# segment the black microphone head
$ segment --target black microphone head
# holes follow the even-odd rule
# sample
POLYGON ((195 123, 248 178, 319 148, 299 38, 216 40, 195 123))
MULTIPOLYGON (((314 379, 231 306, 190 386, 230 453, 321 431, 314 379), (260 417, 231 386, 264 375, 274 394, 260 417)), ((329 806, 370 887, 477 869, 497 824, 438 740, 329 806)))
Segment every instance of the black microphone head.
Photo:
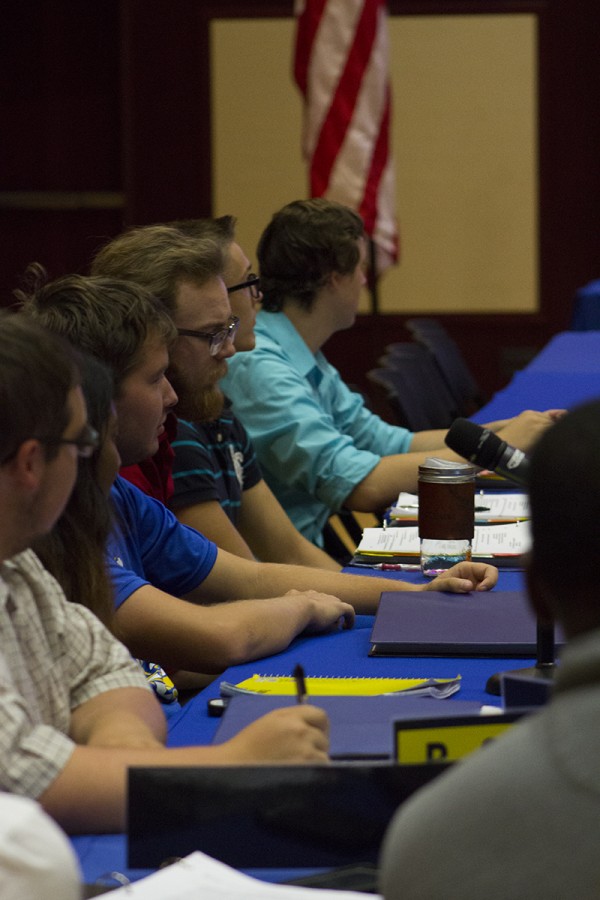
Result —
POLYGON ((488 468, 493 469, 497 461, 499 453, 506 445, 496 434, 465 418, 457 418, 452 424, 447 433, 445 439, 446 445, 455 452, 482 468, 488 468))

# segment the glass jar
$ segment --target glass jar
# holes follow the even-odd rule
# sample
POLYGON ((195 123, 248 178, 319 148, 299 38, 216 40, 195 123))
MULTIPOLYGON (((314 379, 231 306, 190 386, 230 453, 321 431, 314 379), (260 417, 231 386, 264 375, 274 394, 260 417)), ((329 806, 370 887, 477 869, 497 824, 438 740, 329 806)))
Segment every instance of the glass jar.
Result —
POLYGON ((472 545, 474 534, 474 504, 476 467, 467 463, 453 462, 432 457, 426 459, 424 465, 419 466, 418 485, 419 508, 418 515, 418 525, 420 544, 421 570, 426 575, 435 576, 459 562, 471 559, 472 545))

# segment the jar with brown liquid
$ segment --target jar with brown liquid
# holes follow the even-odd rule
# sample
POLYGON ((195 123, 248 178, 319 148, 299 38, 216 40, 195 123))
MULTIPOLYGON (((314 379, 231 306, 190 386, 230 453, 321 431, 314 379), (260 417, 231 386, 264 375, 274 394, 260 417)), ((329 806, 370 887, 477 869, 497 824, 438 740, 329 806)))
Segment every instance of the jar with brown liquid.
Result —
POLYGON ((432 457, 426 459, 424 465, 419 466, 418 487, 419 508, 418 523, 420 546, 421 570, 426 575, 435 576, 459 562, 471 559, 474 524, 475 467, 467 463, 453 462, 432 457))

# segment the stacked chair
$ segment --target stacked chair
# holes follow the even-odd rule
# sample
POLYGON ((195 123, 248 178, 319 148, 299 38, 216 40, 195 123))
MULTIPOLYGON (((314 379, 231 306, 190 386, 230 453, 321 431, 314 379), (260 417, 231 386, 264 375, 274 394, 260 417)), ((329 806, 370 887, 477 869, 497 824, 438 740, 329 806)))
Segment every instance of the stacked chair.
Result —
POLYGON ((577 290, 574 299, 572 317, 569 330, 576 331, 600 330, 600 278, 588 283, 577 290))
POLYGON ((454 400, 457 415, 467 417, 471 415, 484 405, 486 399, 467 365, 457 344, 438 320, 426 318, 411 318, 405 324, 415 340, 430 352, 446 385, 454 400))
MULTIPOLYGON (((442 325, 434 319, 412 318, 406 323, 414 341, 390 343, 375 368, 366 373, 369 387, 370 408, 387 419, 412 431, 449 428, 456 417, 470 415, 483 405, 484 399, 456 344, 442 325)), ((346 563, 366 524, 377 525, 380 521, 374 516, 367 522, 352 511, 345 510, 330 519, 324 532, 325 548, 331 555, 346 563)))
POLYGON ((432 354, 422 344, 408 342, 390 344, 378 362, 378 366, 366 373, 372 392, 386 402, 395 423, 414 431, 449 427, 458 414, 457 405, 442 376, 432 354))

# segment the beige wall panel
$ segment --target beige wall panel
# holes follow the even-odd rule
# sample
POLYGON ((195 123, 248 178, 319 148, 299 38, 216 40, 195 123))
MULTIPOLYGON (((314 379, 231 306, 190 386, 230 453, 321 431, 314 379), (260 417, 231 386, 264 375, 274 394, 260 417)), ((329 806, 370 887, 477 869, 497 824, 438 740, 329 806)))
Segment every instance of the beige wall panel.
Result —
MULTIPOLYGON (((475 15, 471 16, 395 17, 390 20, 391 72, 393 87, 393 147, 397 173, 397 205, 402 241, 402 264, 388 271, 380 281, 380 307, 383 312, 532 312, 538 304, 536 86, 536 20, 532 15, 475 15)), ((294 198, 306 196, 306 171, 300 155, 301 101, 290 74, 295 23, 289 19, 238 20, 213 21, 211 37, 213 98, 214 206, 216 214, 231 212, 239 217, 238 238, 252 257, 260 232, 274 211, 294 198)))

